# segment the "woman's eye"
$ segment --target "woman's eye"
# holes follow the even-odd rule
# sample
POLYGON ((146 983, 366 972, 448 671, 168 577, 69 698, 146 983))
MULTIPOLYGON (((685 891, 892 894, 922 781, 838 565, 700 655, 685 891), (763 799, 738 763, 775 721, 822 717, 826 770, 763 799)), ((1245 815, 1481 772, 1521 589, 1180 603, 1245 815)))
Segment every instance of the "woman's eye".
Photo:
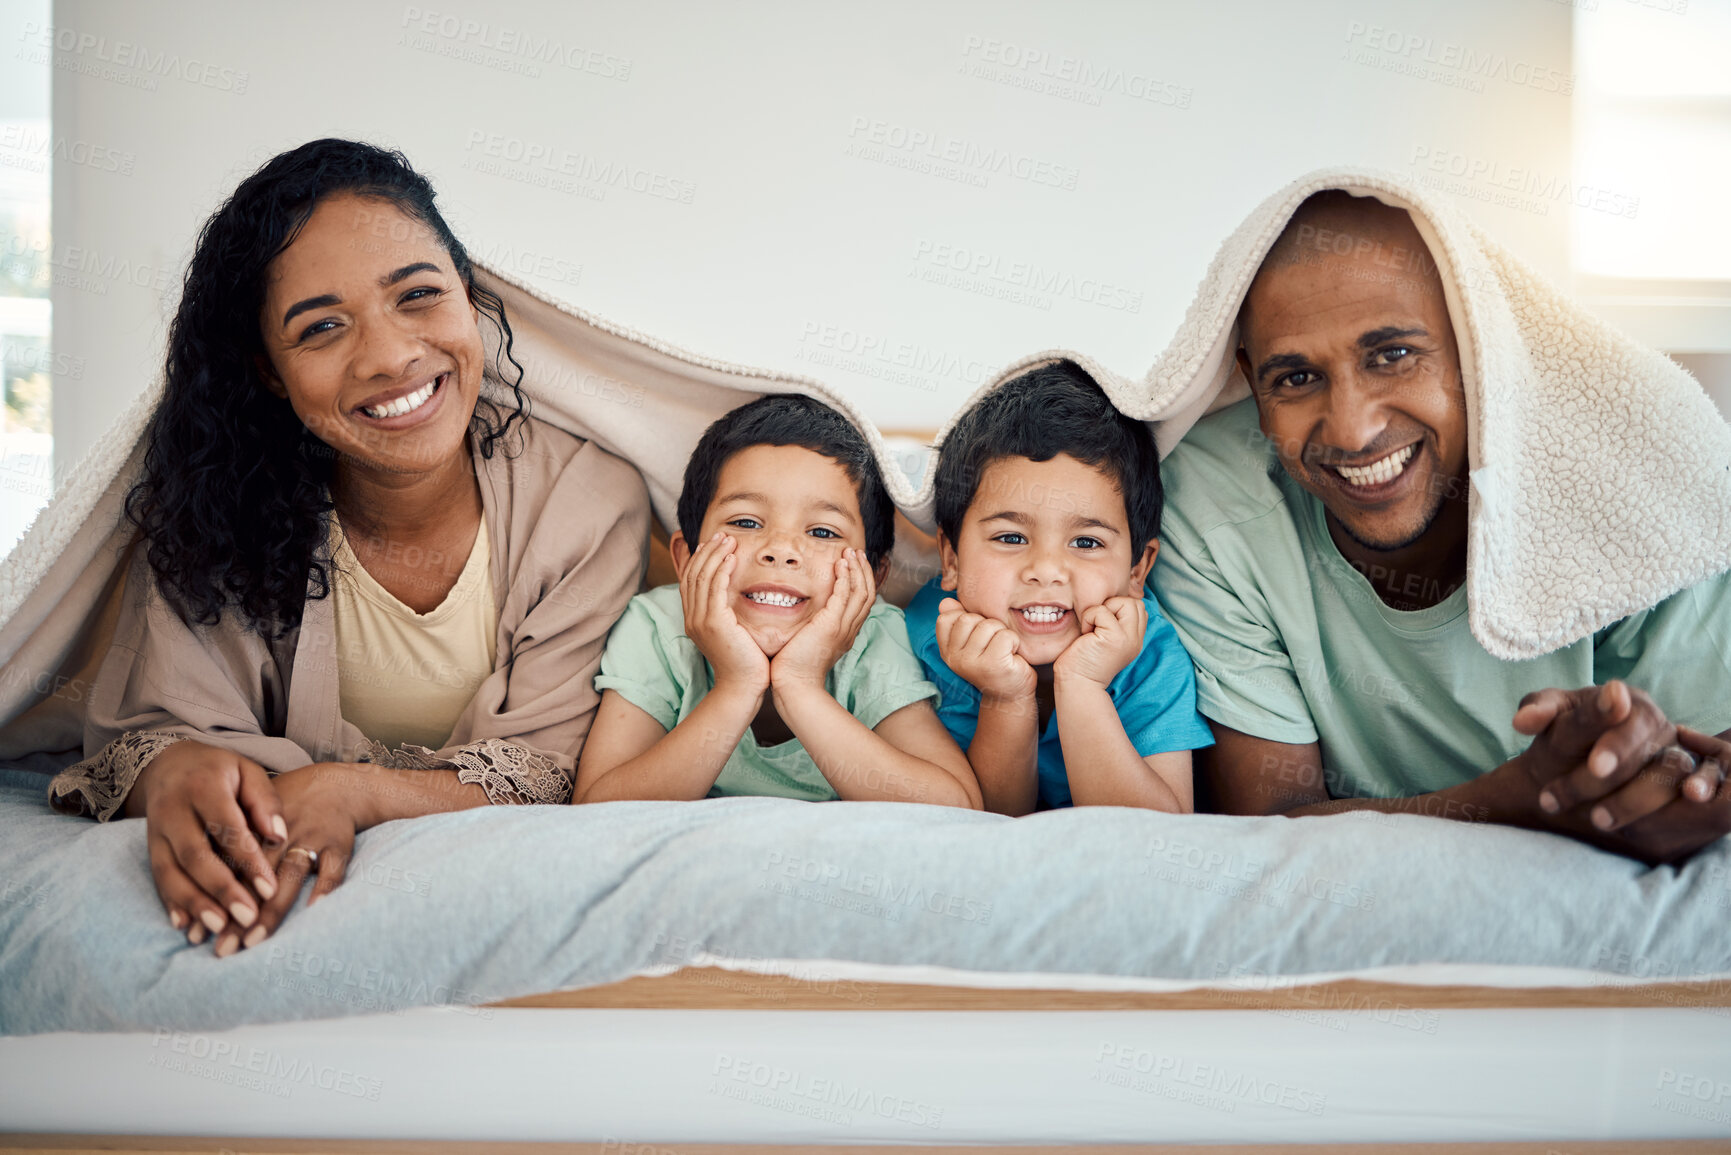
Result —
POLYGON ((732 527, 747 530, 754 530, 760 528, 760 523, 755 519, 747 517, 740 517, 728 521, 726 524, 732 527))
POLYGON ((812 536, 826 539, 839 539, 841 535, 826 527, 814 527, 807 532, 812 536))
POLYGON ((1317 375, 1310 370, 1299 370, 1282 376, 1275 381, 1275 388, 1300 388, 1313 383, 1317 375))
POLYGON ((1080 536, 1072 540, 1072 546, 1086 550, 1090 550, 1099 548, 1103 548, 1104 544, 1100 539, 1088 536, 1080 536))
POLYGON ((1027 540, 1025 536, 1016 532, 1006 532, 994 536, 991 540, 1005 544, 1012 545, 1018 545, 1027 544, 1027 540))
POLYGON ((303 341, 332 332, 338 323, 333 319, 325 319, 308 326, 300 335, 299 340, 303 341))
POLYGON ((436 297, 443 294, 443 290, 439 288, 422 286, 411 290, 401 299, 406 303, 431 297, 436 297))
POLYGON ((1414 351, 1411 347, 1403 346, 1395 346, 1378 350, 1373 355, 1373 363, 1386 366, 1404 359, 1411 355, 1414 351))

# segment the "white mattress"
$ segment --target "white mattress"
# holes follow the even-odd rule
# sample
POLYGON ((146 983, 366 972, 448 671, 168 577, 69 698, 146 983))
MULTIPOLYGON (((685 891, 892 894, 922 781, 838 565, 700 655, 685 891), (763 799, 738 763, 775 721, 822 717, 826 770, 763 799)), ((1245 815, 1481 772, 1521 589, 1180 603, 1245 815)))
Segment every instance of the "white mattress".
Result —
POLYGON ((1731 1008, 1430 1010, 1398 1002, 1341 1010, 1321 1000, 1312 1008, 1288 1011, 1027 1012, 824 1012, 450 1008, 220 1032, 0 1037, 0 1116, 6 1130, 370 1138, 787 1142, 1275 1141, 1570 1140, 1731 1136, 1731 1008))

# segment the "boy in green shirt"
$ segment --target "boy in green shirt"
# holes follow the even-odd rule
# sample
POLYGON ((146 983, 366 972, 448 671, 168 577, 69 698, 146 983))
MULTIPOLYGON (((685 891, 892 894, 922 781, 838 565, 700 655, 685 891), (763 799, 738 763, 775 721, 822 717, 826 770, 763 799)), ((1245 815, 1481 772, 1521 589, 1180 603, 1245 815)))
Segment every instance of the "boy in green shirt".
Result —
POLYGON ((894 800, 981 807, 980 789, 965 757, 939 721, 930 700, 936 693, 909 647, 902 611, 875 597, 894 541, 894 511, 868 444, 846 418, 811 398, 775 394, 732 410, 705 431, 686 470, 671 551, 679 582, 635 597, 609 637, 596 685, 603 699, 581 756, 573 802, 766 795, 811 800, 894 800))

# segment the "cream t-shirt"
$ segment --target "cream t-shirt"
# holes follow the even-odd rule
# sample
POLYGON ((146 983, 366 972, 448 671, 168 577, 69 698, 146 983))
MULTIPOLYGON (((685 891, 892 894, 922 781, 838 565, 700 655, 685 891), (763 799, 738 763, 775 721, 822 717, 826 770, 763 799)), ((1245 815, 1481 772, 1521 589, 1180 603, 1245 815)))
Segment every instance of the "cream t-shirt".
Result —
POLYGON ((493 669, 496 649, 497 611, 491 577, 489 536, 483 519, 465 567, 442 603, 426 614, 417 613, 383 588, 359 562, 332 514, 332 555, 336 565, 332 585, 341 714, 364 734, 392 749, 406 742, 436 751, 445 745, 461 712, 493 669))

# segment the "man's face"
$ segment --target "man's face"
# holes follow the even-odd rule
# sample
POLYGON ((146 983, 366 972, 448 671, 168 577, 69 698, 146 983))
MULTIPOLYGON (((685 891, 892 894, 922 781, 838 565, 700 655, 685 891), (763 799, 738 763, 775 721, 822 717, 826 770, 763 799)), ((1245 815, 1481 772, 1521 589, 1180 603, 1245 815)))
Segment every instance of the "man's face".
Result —
POLYGON ((1463 496, 1467 464, 1467 421, 1457 348, 1438 273, 1429 259, 1411 259, 1427 250, 1408 220, 1403 228, 1372 218, 1300 235, 1296 263, 1270 262, 1259 274, 1247 299, 1239 363, 1252 387, 1263 433, 1273 442, 1282 465, 1302 487, 1317 497, 1351 538, 1372 549, 1394 551, 1422 537, 1447 498, 1463 496))
POLYGON ((953 543, 940 534, 941 588, 952 591, 965 610, 1005 623, 1016 634, 1019 654, 1032 665, 1050 664, 1082 633, 1081 614, 1114 596, 1138 596, 1158 548, 1157 543, 1132 543, 1124 500, 1111 476, 1064 453, 1042 463, 1018 456, 998 459, 986 467, 953 543))

